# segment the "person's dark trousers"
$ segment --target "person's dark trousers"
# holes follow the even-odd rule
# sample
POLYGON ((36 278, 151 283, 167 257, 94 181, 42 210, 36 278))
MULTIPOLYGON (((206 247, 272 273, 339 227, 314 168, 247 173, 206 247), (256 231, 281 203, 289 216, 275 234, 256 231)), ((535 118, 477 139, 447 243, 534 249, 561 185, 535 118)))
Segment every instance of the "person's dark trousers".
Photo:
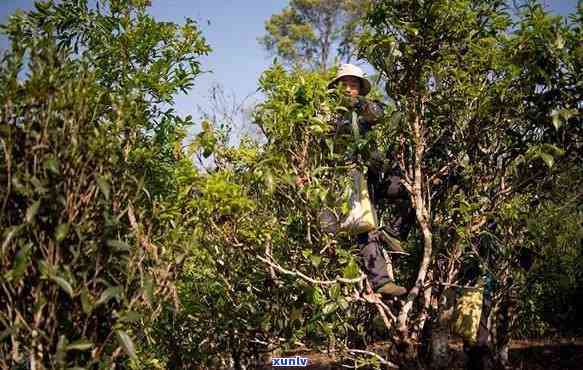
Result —
POLYGON ((396 205, 397 211, 396 217, 391 220, 390 227, 393 231, 395 235, 392 235, 402 240, 406 240, 411 229, 415 222, 415 214, 411 202, 409 194, 400 182, 400 176, 389 176, 385 184, 385 197, 390 202, 396 205))
POLYGON ((371 167, 368 173, 369 192, 373 203, 377 209, 382 199, 386 200, 394 205, 396 209, 396 214, 391 217, 390 221, 385 230, 389 232, 392 236, 401 240, 406 240, 409 233, 415 222, 415 213, 411 203, 410 196, 400 181, 400 176, 394 175, 386 175, 378 170, 377 168, 371 167))
POLYGON ((373 231, 373 232, 359 234, 357 237, 357 241, 360 248, 360 253, 368 279, 372 285, 373 290, 377 289, 390 281, 390 279, 387 272, 386 263, 382 250, 382 243, 377 233, 373 231))
MULTIPOLYGON (((371 201, 378 210, 380 201, 383 197, 397 206, 397 215, 391 221, 388 229, 393 236, 402 240, 406 240, 408 234, 415 221, 414 212, 411 206, 409 195, 400 182, 399 176, 390 176, 384 177, 374 166, 369 169, 368 176, 369 192, 371 197, 371 201)), ((387 273, 386 262, 382 251, 383 245, 378 232, 373 231, 368 233, 363 233, 357 236, 357 241, 360 248, 360 253, 367 276, 372 285, 374 290, 391 281, 387 273)))

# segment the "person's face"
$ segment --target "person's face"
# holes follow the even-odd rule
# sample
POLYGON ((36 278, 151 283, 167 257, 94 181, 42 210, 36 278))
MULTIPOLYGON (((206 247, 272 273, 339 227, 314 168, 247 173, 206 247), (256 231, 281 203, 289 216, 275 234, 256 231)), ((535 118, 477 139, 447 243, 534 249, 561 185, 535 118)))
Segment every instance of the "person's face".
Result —
POLYGON ((346 95, 352 97, 356 97, 359 95, 360 91, 360 79, 356 77, 352 76, 344 76, 339 79, 339 81, 342 89, 346 95))

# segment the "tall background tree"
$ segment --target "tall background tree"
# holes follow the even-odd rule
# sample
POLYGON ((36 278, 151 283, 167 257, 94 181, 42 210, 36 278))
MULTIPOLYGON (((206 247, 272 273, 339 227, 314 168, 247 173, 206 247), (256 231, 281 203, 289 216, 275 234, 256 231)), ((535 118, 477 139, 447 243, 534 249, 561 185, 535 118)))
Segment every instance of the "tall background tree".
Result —
POLYGON ((279 13, 272 16, 265 24, 266 35, 259 39, 260 44, 269 52, 281 58, 284 63, 318 69, 326 69, 336 58, 348 62, 353 58, 355 36, 360 24, 359 19, 364 13, 370 1, 366 0, 292 0, 288 6, 279 13))

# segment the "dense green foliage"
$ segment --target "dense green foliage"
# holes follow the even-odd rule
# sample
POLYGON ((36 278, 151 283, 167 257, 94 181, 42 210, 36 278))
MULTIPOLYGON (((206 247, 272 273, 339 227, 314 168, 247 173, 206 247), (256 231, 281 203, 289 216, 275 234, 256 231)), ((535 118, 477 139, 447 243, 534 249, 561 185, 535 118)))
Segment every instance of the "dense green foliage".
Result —
POLYGON ((330 173, 342 171, 331 166, 338 154, 321 149, 331 142, 331 125, 318 116, 336 108, 336 101, 327 92, 328 77, 299 70, 289 74, 279 65, 265 72, 260 84, 268 99, 257 109, 256 119, 268 141, 261 146, 247 137, 238 148, 225 147, 218 138, 222 135, 207 124, 193 145, 202 149, 212 147, 220 169, 190 184, 175 204, 180 208, 175 214, 174 222, 192 232, 183 240, 194 248, 185 262, 179 289, 183 306, 175 316, 168 318, 163 337, 174 336, 167 349, 174 366, 184 366, 194 359, 212 368, 221 364, 235 366, 264 358, 267 351, 294 347, 300 342, 327 344, 328 338, 338 336, 343 342, 366 331, 361 315, 367 315, 363 305, 349 306, 339 283, 326 284, 331 289, 322 289, 290 276, 282 276, 257 258, 261 256, 290 270, 298 270, 315 277, 325 279, 359 277, 355 256, 349 252, 350 245, 337 246, 330 237, 320 231, 316 215, 323 204, 338 202, 328 190, 336 184, 330 173), (309 178, 309 184, 298 186, 297 178, 309 178), (194 191, 199 195, 194 199, 187 194, 194 191))
POLYGON ((25 368, 104 367, 136 354, 135 336, 142 336, 160 311, 162 302, 171 301, 175 293, 174 273, 180 249, 159 243, 166 230, 157 204, 161 198, 167 199, 176 193, 177 172, 181 163, 174 148, 184 136, 184 127, 188 122, 161 108, 161 103, 171 103, 174 92, 188 89, 199 72, 197 58, 209 50, 194 24, 189 22, 183 26, 158 22, 145 13, 145 5, 138 2, 100 2, 98 9, 90 9, 85 1, 70 1, 57 4, 37 2, 36 11, 15 14, 4 29, 13 46, 3 57, 0 69, 2 169, 0 177, 2 183, 0 220, 2 236, 0 314, 1 329, 0 366, 4 368, 25 368))
MULTIPOLYGON (((352 48, 358 35, 358 53, 379 72, 391 101, 382 120, 369 135, 356 142, 341 143, 334 139, 334 116, 345 111, 342 95, 327 89, 335 70, 308 71, 274 64, 258 81, 265 98, 254 110, 253 120, 263 137, 244 137, 236 147, 229 145, 229 123, 204 121, 199 134, 189 143, 184 142, 192 117, 177 117, 172 108, 175 93, 190 90, 199 71, 198 57, 210 51, 194 21, 179 25, 157 21, 147 14, 148 1, 100 1, 98 8, 73 0, 38 4, 33 12, 15 14, 3 29, 12 42, 0 65, 0 367, 13 368, 133 368, 137 369, 238 368, 264 363, 271 356, 294 349, 327 350, 352 364, 380 366, 379 358, 350 350, 365 349, 378 338, 388 340, 386 359, 404 366, 426 364, 428 352, 434 367, 440 366, 443 339, 449 339, 448 312, 454 287, 467 283, 469 272, 489 279, 495 309, 491 316, 494 352, 502 363, 509 336, 581 335, 583 309, 579 298, 583 289, 582 130, 583 7, 568 23, 529 1, 513 21, 502 1, 458 0, 376 0, 364 18, 350 18, 350 24, 335 23, 330 46, 348 29, 352 48), (409 295, 381 307, 368 292, 358 263, 356 242, 345 235, 334 236, 322 231, 318 216, 323 207, 346 208, 346 157, 358 158, 366 165, 373 143, 391 164, 399 165, 416 210, 417 224, 404 246, 410 254, 394 261, 395 278, 410 290, 409 295), (196 152, 216 165, 208 172, 196 167, 191 159, 196 152)), ((319 51, 313 28, 340 8, 319 7, 340 2, 292 1, 291 8, 269 20, 271 47, 292 64, 313 67, 328 52, 319 51), (288 40, 286 14, 301 9, 314 17, 298 19, 296 38, 288 40)), ((390 202, 380 212, 381 220, 391 217, 393 211, 390 202)))
MULTIPOLYGON (((413 290, 398 318, 403 341, 416 336, 409 323, 412 318, 433 317, 436 333, 446 316, 448 284, 462 281, 468 266, 473 266, 489 281, 499 320, 495 320, 493 342, 497 351, 503 351, 512 328, 512 317, 516 302, 511 296, 525 288, 525 264, 515 263, 523 257, 537 254, 537 248, 545 249, 534 231, 540 219, 531 218, 534 211, 561 205, 568 207, 581 191, 580 184, 574 187, 566 199, 554 197, 548 191, 559 178, 578 179, 581 144, 581 7, 570 25, 544 12, 540 5, 530 1, 521 7, 518 22, 513 24, 503 1, 460 1, 435 2, 413 1, 380 1, 366 17, 366 30, 360 40, 361 54, 387 79, 387 93, 394 97, 402 116, 399 129, 401 144, 398 153, 405 176, 405 183, 412 196, 422 237, 423 253, 413 290), (441 306, 429 304, 429 299, 441 302, 441 306), (434 286, 430 292, 426 287, 426 281, 434 286), (416 300, 415 293, 425 296, 416 300)), ((569 249, 576 248, 581 239, 570 238, 569 249)), ((568 234, 572 237, 580 232, 569 227, 568 234)), ((432 346, 438 346, 439 338, 435 337, 432 346)))

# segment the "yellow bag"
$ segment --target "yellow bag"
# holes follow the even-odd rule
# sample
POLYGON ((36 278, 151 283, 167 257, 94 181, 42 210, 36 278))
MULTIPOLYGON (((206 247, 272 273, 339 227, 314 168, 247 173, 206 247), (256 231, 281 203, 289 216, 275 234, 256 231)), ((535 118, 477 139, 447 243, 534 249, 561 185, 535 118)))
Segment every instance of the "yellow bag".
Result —
MULTIPOLYGON (((358 234, 376 229, 377 225, 377 220, 375 210, 372 204, 368 190, 367 182, 362 172, 356 167, 351 170, 350 175, 352 182, 349 191, 349 212, 340 224, 340 230, 352 235, 358 234)), ((358 118, 356 112, 352 112, 352 130, 355 141, 358 141, 360 136, 358 124, 358 118)))
POLYGON ((452 327, 454 334, 458 335, 471 344, 475 344, 477 340, 477 336, 479 328, 482 311, 484 288, 483 284, 478 284, 478 287, 464 288, 456 304, 456 308, 453 320, 452 327))
POLYGON ((351 174, 352 185, 349 191, 349 207, 350 211, 340 224, 340 230, 346 232, 351 235, 354 235, 373 230, 376 228, 377 223, 375 210, 370 199, 366 180, 362 172, 357 169, 352 169, 351 174))

